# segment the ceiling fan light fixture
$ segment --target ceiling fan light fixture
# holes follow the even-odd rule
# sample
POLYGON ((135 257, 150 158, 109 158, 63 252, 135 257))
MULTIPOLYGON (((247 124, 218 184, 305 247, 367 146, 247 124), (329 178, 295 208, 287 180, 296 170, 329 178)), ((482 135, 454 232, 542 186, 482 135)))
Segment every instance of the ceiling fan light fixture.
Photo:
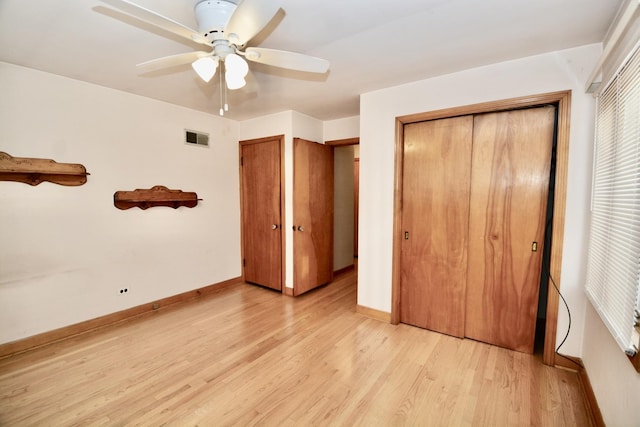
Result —
POLYGON ((233 90, 239 89, 245 86, 246 84, 246 80, 245 82, 244 76, 236 75, 227 71, 225 74, 225 78, 227 86, 228 89, 233 90))
POLYGON ((246 86, 246 82, 244 78, 248 73, 249 69, 247 62, 240 56, 234 53, 230 53, 225 58, 225 78, 228 89, 233 90, 246 86))
POLYGON ((225 62, 225 66, 227 73, 231 73, 235 76, 242 77, 247 76, 249 69, 247 62, 240 56, 234 53, 226 55, 225 62))
POLYGON ((192 67, 196 72, 205 82, 209 82, 215 74, 218 66, 218 62, 217 58, 207 56, 198 59, 192 63, 192 67))

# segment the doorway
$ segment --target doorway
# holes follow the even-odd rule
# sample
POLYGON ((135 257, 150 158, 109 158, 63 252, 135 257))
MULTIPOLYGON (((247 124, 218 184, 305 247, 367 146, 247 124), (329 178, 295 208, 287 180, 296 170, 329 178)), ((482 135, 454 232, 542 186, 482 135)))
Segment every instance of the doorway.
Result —
POLYGON ((339 274, 355 268, 357 260, 359 179, 359 138, 344 139, 327 141, 325 144, 333 147, 335 164, 334 169, 334 201, 335 205, 334 214, 334 273, 339 274))

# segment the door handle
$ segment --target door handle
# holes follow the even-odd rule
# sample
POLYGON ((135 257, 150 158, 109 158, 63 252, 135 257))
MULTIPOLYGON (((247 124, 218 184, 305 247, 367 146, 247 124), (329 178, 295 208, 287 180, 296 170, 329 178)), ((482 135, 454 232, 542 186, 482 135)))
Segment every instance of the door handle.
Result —
POLYGON ((272 230, 276 230, 280 227, 276 224, 272 224, 271 228, 272 230))
POLYGON ((302 226, 298 226, 297 229, 298 231, 302 232, 304 231, 304 227, 302 226))

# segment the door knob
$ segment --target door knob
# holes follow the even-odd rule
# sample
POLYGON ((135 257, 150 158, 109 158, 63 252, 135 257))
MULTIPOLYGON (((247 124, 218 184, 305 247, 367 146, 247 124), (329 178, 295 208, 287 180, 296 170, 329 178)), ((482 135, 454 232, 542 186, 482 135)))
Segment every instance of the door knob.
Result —
POLYGON ((278 225, 276 224, 272 224, 271 229, 274 230, 278 229, 278 225))
POLYGON ((298 226, 297 229, 298 231, 302 232, 304 231, 304 227, 302 226, 298 226))

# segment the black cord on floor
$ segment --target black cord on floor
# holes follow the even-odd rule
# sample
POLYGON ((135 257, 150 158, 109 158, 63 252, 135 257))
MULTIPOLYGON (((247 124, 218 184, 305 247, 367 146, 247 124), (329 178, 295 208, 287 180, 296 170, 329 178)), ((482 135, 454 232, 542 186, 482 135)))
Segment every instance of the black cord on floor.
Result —
POLYGON ((570 361, 581 369, 585 367, 574 360, 559 353, 560 349, 567 339, 569 335, 572 321, 571 317, 571 313, 568 305, 565 299, 559 289, 549 271, 549 278, 553 284, 558 294, 563 302, 568 314, 568 325, 566 333, 563 339, 554 352, 559 356, 570 361))

